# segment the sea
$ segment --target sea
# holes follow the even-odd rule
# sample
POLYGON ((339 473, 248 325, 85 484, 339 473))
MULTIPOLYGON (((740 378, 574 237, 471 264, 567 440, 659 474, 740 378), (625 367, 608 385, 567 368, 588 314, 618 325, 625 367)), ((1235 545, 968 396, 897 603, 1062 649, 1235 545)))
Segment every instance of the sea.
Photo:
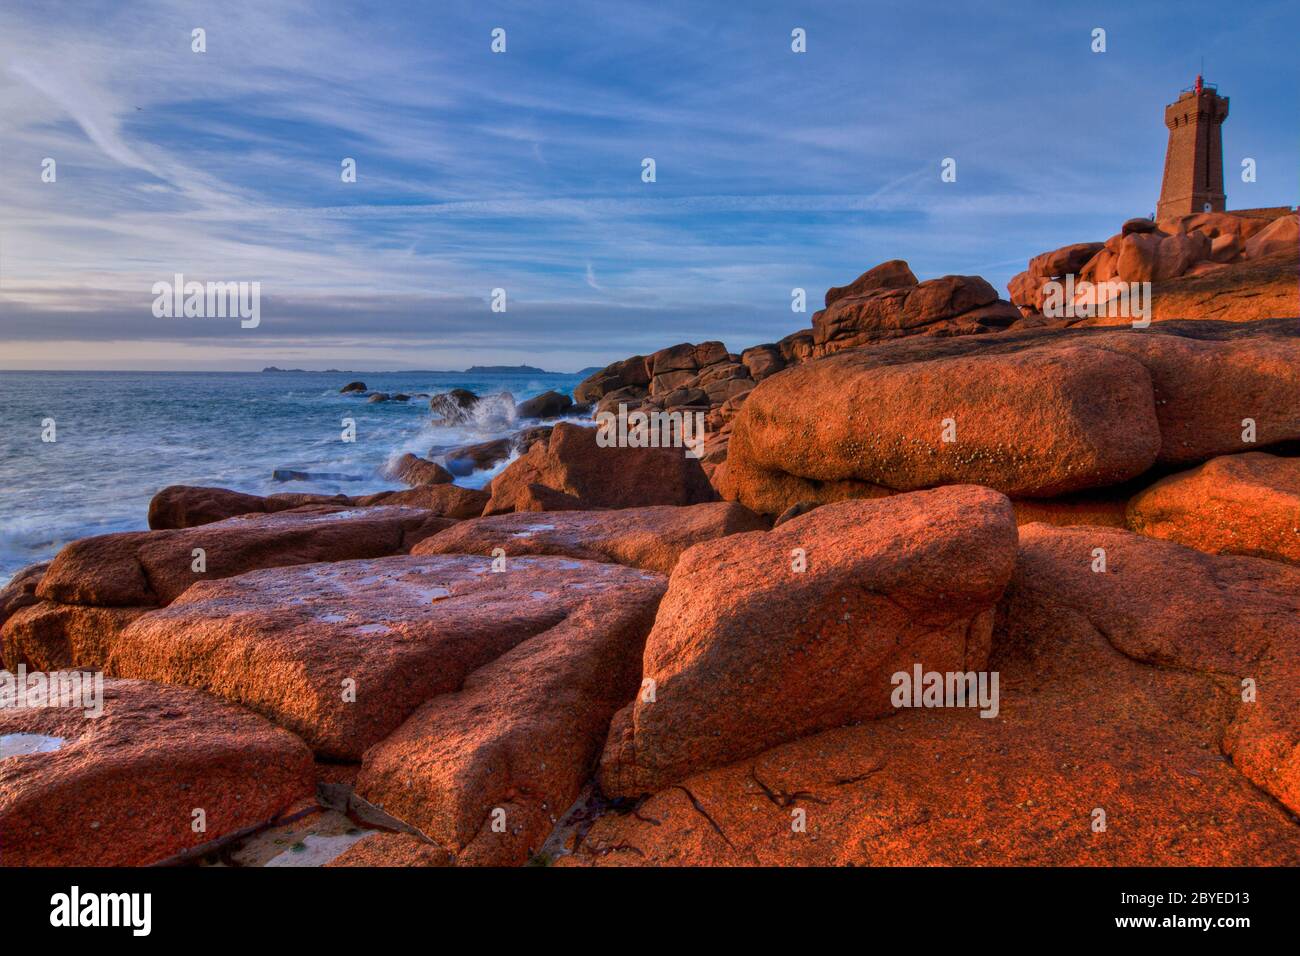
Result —
MULTIPOLYGON (((217 486, 260 495, 286 491, 357 495, 406 486, 383 476, 386 464, 407 451, 424 456, 437 449, 503 437, 519 427, 498 417, 457 427, 434 426, 426 397, 403 402, 369 403, 365 395, 339 393, 349 381, 362 380, 371 392, 431 395, 462 387, 484 396, 506 391, 518 402, 550 389, 571 394, 580 374, 497 372, 142 372, 0 371, 0 587, 26 565, 50 559, 67 542, 90 535, 146 529, 149 500, 159 489, 174 484, 217 486), (276 470, 307 473, 308 480, 275 480, 276 470), (355 422, 355 441, 344 441, 345 418, 355 422)), ((484 487, 509 461, 456 480, 466 487, 484 487)))

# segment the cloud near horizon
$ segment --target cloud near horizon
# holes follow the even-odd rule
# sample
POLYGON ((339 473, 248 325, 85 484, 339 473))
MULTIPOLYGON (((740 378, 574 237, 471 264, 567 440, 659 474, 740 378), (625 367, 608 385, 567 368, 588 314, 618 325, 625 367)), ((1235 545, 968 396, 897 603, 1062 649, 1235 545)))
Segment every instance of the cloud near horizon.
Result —
POLYGON ((0 368, 458 367, 525 362, 568 371, 687 340, 723 339, 734 351, 808 326, 811 315, 790 312, 790 289, 806 288, 811 313, 825 290, 888 258, 906 258, 918 275, 982 274, 1000 288, 1033 254, 1069 242, 1106 237, 1128 216, 1150 213, 1158 191, 1165 136, 1160 113, 1201 62, 1233 104, 1224 139, 1229 207, 1295 204, 1295 92, 1300 73, 1290 49, 1300 18, 1294 3, 1180 4, 1176 16, 1114 2, 1066 12, 1023 1, 987 10, 950 2, 876 11, 850 1, 816 6, 675 3, 567 4, 562 18, 528 3, 396 4, 94 3, 0 10, 0 368), (262 324, 248 331, 225 319, 154 319, 150 287, 178 273, 195 280, 261 282, 262 324), (1256 159, 1260 181, 1246 186, 1234 177, 1242 156, 1256 159), (958 182, 939 182, 942 158, 958 159, 958 182), (808 53, 790 52, 790 29, 807 29, 808 53), (1107 29, 1107 53, 1089 51, 1093 27, 1107 29), (507 30, 507 52, 490 52, 492 28, 507 30), (206 30, 207 53, 191 53, 192 28, 206 30), (507 290, 507 312, 488 308, 493 288, 507 290), (643 158, 655 158, 657 182, 641 182, 643 158), (57 182, 41 182, 44 158, 57 161, 57 182), (356 159, 357 182, 341 181, 343 159, 356 159))

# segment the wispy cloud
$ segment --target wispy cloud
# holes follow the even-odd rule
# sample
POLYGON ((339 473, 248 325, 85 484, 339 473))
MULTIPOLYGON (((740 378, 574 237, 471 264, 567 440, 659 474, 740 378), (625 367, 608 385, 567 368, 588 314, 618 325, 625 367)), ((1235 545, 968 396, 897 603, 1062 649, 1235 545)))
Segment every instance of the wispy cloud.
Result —
POLYGON ((949 2, 876 10, 845 1, 802 11, 669 0, 618 7, 578 1, 561 20, 526 2, 465 5, 148 2, 0 8, 0 363, 95 362, 114 341, 187 364, 216 357, 245 366, 279 363, 285 343, 332 365, 360 352, 421 365, 458 348, 482 361, 519 362, 538 347, 599 362, 682 339, 725 338, 734 349, 782 336, 809 318, 789 314, 789 290, 841 284, 881 259, 904 257, 921 276, 979 271, 1000 285, 1032 254, 1066 242, 1107 236, 1124 217, 1148 212, 1158 187, 1164 135, 1159 112, 1203 52, 1234 101, 1227 146, 1257 159, 1262 181, 1228 188, 1245 206, 1294 202, 1293 161, 1300 135, 1288 122, 1298 69, 1288 47, 1300 14, 1276 1, 1228 11, 1196 0, 1173 19, 1117 2, 1091 6, 1088 21, 1026 2, 985 9, 949 2), (148 287, 178 271, 197 278, 262 281, 266 332, 225 342, 225 332, 157 322, 148 311, 148 287), (506 287, 511 311, 493 321, 482 313, 489 291, 506 287), (1096 57, 1086 46, 1093 20, 1108 27, 1110 52, 1096 57), (937 164, 948 155, 959 161, 958 183, 940 183, 937 164), (791 26, 808 29, 808 54, 789 51, 791 26), (489 29, 508 29, 508 53, 491 54, 489 29), (641 157, 656 158, 658 182, 640 182, 641 157), (190 52, 192 28, 207 30, 208 53, 190 52), (57 159, 58 182, 40 181, 44 157, 57 159), (344 157, 356 159, 357 182, 340 177, 344 157))

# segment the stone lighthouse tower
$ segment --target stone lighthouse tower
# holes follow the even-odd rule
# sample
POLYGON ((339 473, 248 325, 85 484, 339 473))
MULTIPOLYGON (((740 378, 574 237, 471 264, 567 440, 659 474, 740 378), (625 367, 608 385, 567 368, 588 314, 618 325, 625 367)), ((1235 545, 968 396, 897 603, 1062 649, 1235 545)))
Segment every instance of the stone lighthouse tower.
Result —
POLYGON ((1157 208, 1157 220, 1207 211, 1225 210, 1221 125, 1228 115, 1229 98, 1219 96, 1215 87, 1205 85, 1198 74, 1194 88, 1183 91, 1175 103, 1166 106, 1165 121, 1169 134, 1161 194, 1157 208))

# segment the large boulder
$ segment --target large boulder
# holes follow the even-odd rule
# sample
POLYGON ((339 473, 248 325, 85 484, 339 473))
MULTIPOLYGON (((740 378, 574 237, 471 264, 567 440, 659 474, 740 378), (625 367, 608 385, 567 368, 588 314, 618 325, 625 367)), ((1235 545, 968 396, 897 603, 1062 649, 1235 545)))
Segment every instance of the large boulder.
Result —
POLYGON ((905 260, 896 259, 884 262, 868 270, 847 286, 828 288, 824 298, 824 306, 829 307, 835 302, 845 297, 858 296, 877 290, 888 289, 908 289, 919 284, 917 279, 905 260))
POLYGON ((516 418, 525 419, 555 418, 566 414, 573 406, 573 400, 569 395, 549 389, 536 396, 518 404, 515 409, 516 418))
POLYGON ((1300 212, 1275 219, 1259 231, 1245 240, 1243 251, 1245 256, 1250 259, 1257 259, 1281 254, 1293 260, 1300 257, 1300 212))
POLYGON ((387 468, 387 476, 413 487, 453 483, 455 477, 450 471, 439 464, 409 453, 404 453, 392 462, 387 468))
POLYGON ((733 423, 726 467, 713 475, 722 495, 774 516, 800 500, 827 501, 956 481, 977 481, 1019 497, 1050 497, 1118 484, 1142 474, 1153 464, 1177 466, 1300 439, 1300 329, 1292 322, 1219 323, 1204 321, 1158 323, 1147 329, 1039 328, 988 335, 904 340, 806 362, 766 379, 751 392, 733 423))
POLYGON ((32 671, 51 671, 75 667, 102 669, 116 637, 133 621, 153 607, 102 607, 46 601, 38 601, 13 613, 0 629, 0 661, 6 669, 13 670, 21 665, 32 671))
MULTIPOLYGON (((314 791, 312 756, 300 740, 262 718, 199 691, 141 681, 105 679, 102 715, 89 717, 86 711, 65 706, 0 707, 0 842, 5 866, 144 866, 164 861, 208 843, 268 823, 314 791)), ((58 673, 45 676, 63 687, 74 674, 58 673)))
POLYGON ((614 363, 584 379, 573 391, 574 399, 579 402, 594 403, 613 391, 629 388, 639 389, 641 395, 646 395, 650 382, 650 376, 646 357, 638 355, 614 363))
POLYGON ((1147 536, 1171 540, 1204 552, 1249 555, 1300 564, 1300 459, 1276 457, 1259 451, 1215 458, 1197 468, 1162 479, 1130 500, 1127 511, 1128 527, 1147 536))
POLYGON ((475 407, 481 400, 477 394, 467 389, 456 388, 447 392, 436 394, 430 397, 429 406, 436 422, 440 424, 452 425, 459 424, 467 420, 475 407))
POLYGON ((614 718, 598 776, 605 794, 631 796, 669 786, 691 773, 747 757, 782 742, 830 728, 891 713, 892 675, 920 663, 926 671, 980 671, 986 664, 995 603, 1010 578, 1015 561, 1016 530, 1009 500, 985 488, 959 486, 881 500, 827 504, 769 531, 734 535, 691 547, 679 560, 646 647, 643 677, 649 688, 614 718))
MULTIPOLYGON (((853 481, 904 491, 957 482, 977 482, 1017 496, 1046 497, 1127 480, 1151 467, 1161 445, 1150 378, 1141 363, 1108 351, 1083 346, 891 363, 879 361, 880 350, 845 352, 789 369, 755 387, 735 420, 729 454, 729 477, 736 482, 742 470, 788 473, 818 483, 853 481)), ((772 508, 761 488, 741 485, 734 490, 740 501, 761 512, 772 508)), ((820 493, 797 498, 824 500, 820 493)))
POLYGON ((148 527, 155 530, 186 528, 219 521, 242 514, 266 511, 265 498, 221 488, 174 485, 163 488, 151 499, 148 512, 148 527))
POLYGON ((448 470, 455 476, 467 476, 478 470, 485 470, 508 458, 514 450, 515 444, 512 438, 506 437, 438 451, 443 456, 448 470))
POLYGON ((564 555, 585 560, 612 561, 669 575, 683 551, 695 544, 734 533, 767 529, 769 522, 740 505, 728 501, 685 506, 661 506, 603 511, 563 510, 541 516, 535 513, 519 512, 464 521, 419 543, 412 551, 412 555, 448 554, 493 554, 498 550, 508 556, 531 554, 564 555))
POLYGON ((491 496, 483 514, 498 514, 516 510, 529 485, 537 484, 577 499, 588 507, 626 508, 654 505, 687 505, 713 500, 715 495, 697 459, 687 457, 685 448, 599 447, 596 429, 560 422, 544 445, 538 442, 492 481, 491 496))
POLYGON ((947 276, 918 283, 905 281, 911 273, 902 262, 906 277, 888 269, 878 280, 872 280, 873 273, 895 264, 887 263, 868 272, 846 289, 832 289, 827 295, 827 307, 813 316, 813 342, 817 354, 827 354, 845 349, 898 337, 927 333, 983 332, 994 326, 1003 326, 1019 318, 1020 314, 1010 303, 1000 302, 993 287, 978 276, 947 276), (861 291, 851 292, 857 286, 861 291))
POLYGON ((663 582, 658 576, 616 565, 543 557, 514 557, 503 573, 493 573, 491 556, 439 556, 350 561, 277 568, 196 585, 165 609, 144 615, 118 636, 108 664, 109 673, 198 687, 249 707, 299 735, 322 757, 353 761, 398 727, 418 706, 435 695, 459 690, 468 674, 520 644, 598 606, 611 617, 617 605, 656 601, 663 582))
POLYGON ((1047 278, 1057 278, 1079 273, 1083 268, 1105 245, 1100 242, 1086 242, 1068 245, 1039 255, 1029 261, 1028 272, 1032 275, 1047 278))
MULTIPOLYGON (((1059 531, 1040 526, 1021 530, 1023 550, 1003 602, 988 668, 999 675, 999 713, 986 719, 976 708, 903 708, 894 717, 811 735, 717 769, 700 772, 640 803, 635 813, 609 812, 598 818, 562 863, 593 865, 1047 866, 1300 865, 1300 832, 1292 813, 1256 786, 1221 753, 1224 732, 1241 700, 1239 681, 1210 667, 1191 669, 1176 648, 1182 643, 1244 649, 1280 623, 1293 630, 1297 617, 1276 588, 1266 593, 1273 610, 1233 623, 1235 610, 1251 606, 1249 577, 1215 581, 1219 559, 1103 529, 1059 531), (1148 547, 1205 563, 1189 578, 1180 560, 1167 567, 1160 556, 1136 560, 1148 547), (1091 571, 1094 546, 1107 547, 1109 573, 1091 571), (1209 615, 1202 619, 1195 608, 1202 593, 1209 599, 1209 615), (1163 653, 1132 655, 1134 645, 1163 653), (1171 597, 1178 610, 1168 616, 1163 609, 1171 597)), ((1260 684, 1260 699, 1281 689, 1260 684)), ((1237 559, 1259 571, 1267 562, 1237 559)))
POLYGON ((237 575, 253 569, 396 554, 407 550, 424 537, 452 523, 415 508, 383 507, 348 511, 328 510, 245 515, 191 529, 117 533, 81 539, 64 547, 55 557, 35 593, 43 600, 69 604, 132 607, 168 604, 194 583, 237 575))
POLYGON ((482 397, 467 389, 456 388, 444 393, 433 395, 429 402, 435 426, 459 426, 471 422, 486 427, 496 427, 508 424, 513 419, 516 402, 510 393, 502 392, 482 397))
POLYGON ((1300 326, 1293 323, 1227 323, 1211 328, 1206 321, 1186 323, 1162 323, 1140 332, 1111 332, 1088 340, 1091 344, 1132 357, 1149 370, 1161 436, 1158 460, 1163 465, 1189 465, 1215 457, 1300 439, 1300 326))
POLYGON ((1249 780, 1296 813, 1300 807, 1300 568, 1255 558, 1212 555, 1118 529, 1027 526, 1020 528, 1021 549, 1016 579, 1001 612, 1001 627, 1010 635, 1040 639, 1049 634, 1099 634, 1120 653, 1143 663, 1199 673, 1219 681, 1218 711, 1223 740, 1215 742, 1249 780))
POLYGON ((587 782, 614 712, 634 695, 639 684, 642 649, 663 589, 663 578, 649 574, 639 581, 625 575, 596 585, 597 592, 585 603, 570 606, 563 620, 469 675, 460 690, 432 698, 387 738, 367 750, 357 784, 357 793, 450 850, 461 865, 517 865, 529 860, 587 782))
POLYGON ((49 566, 48 561, 25 567, 16 572, 0 590, 0 629, 13 614, 21 609, 38 603, 40 599, 36 595, 36 589, 49 566))
POLYGON ((434 516, 452 519, 463 519, 480 515, 489 498, 488 492, 450 484, 420 486, 400 491, 385 491, 352 499, 354 505, 363 508, 382 506, 420 509, 434 516))
POLYGON ((764 344, 744 350, 741 354, 741 360, 748 371, 752 382, 757 382, 783 369, 787 363, 776 345, 764 344))

